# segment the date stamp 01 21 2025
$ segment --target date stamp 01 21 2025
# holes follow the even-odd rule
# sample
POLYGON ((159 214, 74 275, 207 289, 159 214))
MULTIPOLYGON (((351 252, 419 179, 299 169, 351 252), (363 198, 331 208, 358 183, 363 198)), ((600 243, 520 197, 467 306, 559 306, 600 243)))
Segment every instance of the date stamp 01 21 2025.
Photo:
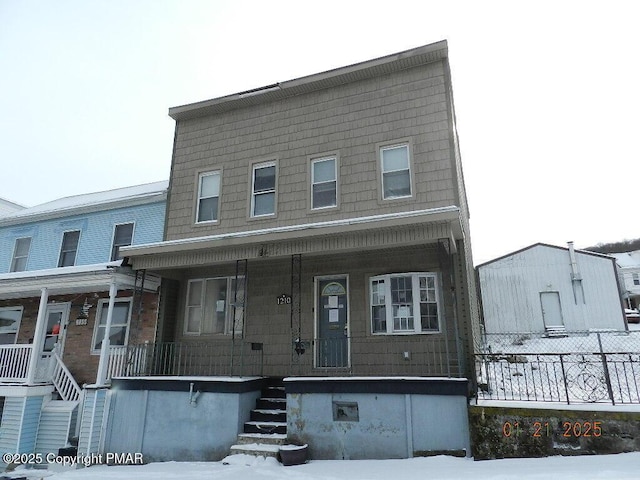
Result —
MULTIPOLYGON (((511 422, 507 421, 503 423, 502 430, 503 436, 509 438, 513 436, 517 438, 524 431, 528 432, 532 437, 547 437, 551 436, 555 433, 550 423, 537 421, 532 423, 531 426, 522 424, 518 421, 511 422)), ((602 437, 602 422, 598 421, 572 422, 566 421, 562 423, 562 430, 557 433, 566 438, 591 437, 602 437)))

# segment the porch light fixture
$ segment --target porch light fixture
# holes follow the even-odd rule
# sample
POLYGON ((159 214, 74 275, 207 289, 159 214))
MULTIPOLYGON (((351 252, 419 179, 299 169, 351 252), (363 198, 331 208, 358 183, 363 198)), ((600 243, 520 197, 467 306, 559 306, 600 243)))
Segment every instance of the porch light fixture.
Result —
POLYGON ((76 325, 87 325, 88 323, 88 316, 89 310, 92 306, 94 306, 89 303, 87 298, 86 297, 84 303, 81 307, 81 310, 75 321, 76 325))

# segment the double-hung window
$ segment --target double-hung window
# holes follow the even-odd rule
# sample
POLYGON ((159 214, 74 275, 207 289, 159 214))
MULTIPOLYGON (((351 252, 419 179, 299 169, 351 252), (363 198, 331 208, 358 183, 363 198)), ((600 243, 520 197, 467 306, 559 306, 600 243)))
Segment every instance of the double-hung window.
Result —
POLYGON ((255 217, 271 215, 275 214, 276 190, 276 162, 261 163, 263 164, 254 165, 252 173, 251 217, 255 217))
POLYGON ((231 334, 235 328, 236 333, 241 333, 243 328, 242 321, 242 310, 233 308, 234 299, 244 299, 244 281, 239 279, 238 292, 235 287, 236 282, 235 277, 221 277, 219 278, 195 279, 188 281, 184 333, 188 335, 231 334), (234 319, 234 310, 236 314, 234 319))
POLYGON ((383 199, 390 199, 408 197, 412 196, 409 152, 409 148, 407 144, 382 147, 380 149, 382 192, 383 199))
MULTIPOLYGON (((131 298, 125 299, 116 299, 114 303, 111 324, 109 335, 110 346, 122 346, 126 345, 129 329, 131 310, 131 298)), ((109 303, 108 299, 103 299, 98 302, 97 317, 94 332, 94 337, 92 345, 92 353, 99 353, 106 333, 106 327, 109 303)))
POLYGON ((377 276, 370 278, 370 300, 372 333, 379 334, 427 333, 440 331, 439 322, 441 311, 438 273, 403 273, 377 276))
POLYGON ((134 223, 127 223, 123 224, 119 224, 115 225, 112 248, 111 251, 111 262, 122 258, 119 252, 121 247, 128 246, 132 244, 132 240, 134 227, 134 223))
POLYGON ((199 174, 197 210, 196 213, 196 221, 197 223, 218 221, 219 213, 220 183, 221 177, 220 171, 210 172, 199 174))
POLYGON ((337 166, 336 157, 326 157, 312 160, 311 178, 312 190, 311 195, 312 209, 317 209, 333 207, 337 206, 337 166))
POLYGON ((16 343, 17 336, 23 311, 22 305, 17 307, 0 307, 0 344, 12 344, 16 343))
POLYGON ((11 272, 21 272, 26 270, 27 263, 31 242, 31 237, 25 237, 16 239, 15 243, 13 256, 11 266, 11 272))
POLYGON ((70 231, 64 232, 62 244, 59 258, 58 267, 75 266, 76 257, 80 235, 80 230, 75 231, 70 231))

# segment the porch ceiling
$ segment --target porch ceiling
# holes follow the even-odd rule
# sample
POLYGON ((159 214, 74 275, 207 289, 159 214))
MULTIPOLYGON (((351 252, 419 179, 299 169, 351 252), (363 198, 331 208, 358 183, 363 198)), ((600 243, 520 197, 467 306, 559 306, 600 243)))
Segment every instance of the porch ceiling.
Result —
MULTIPOLYGON (((100 264, 77 267, 64 267, 53 269, 5 274, 0 275, 0 299, 28 298, 40 296, 42 288, 47 288, 50 295, 57 295, 101 291, 107 291, 114 280, 117 285, 118 289, 133 289, 135 285, 135 275, 130 268, 117 267, 112 264, 100 264)), ((148 276, 145 280, 145 290, 155 291, 159 286, 160 281, 158 277, 148 276)))
POLYGON ((451 239, 463 238, 458 207, 448 207, 388 215, 380 215, 327 222, 291 226, 161 242, 153 244, 123 248, 122 253, 126 255, 134 269, 163 270, 226 263, 241 259, 252 259, 284 257, 296 254, 318 255, 370 250, 432 243, 442 238, 451 239))

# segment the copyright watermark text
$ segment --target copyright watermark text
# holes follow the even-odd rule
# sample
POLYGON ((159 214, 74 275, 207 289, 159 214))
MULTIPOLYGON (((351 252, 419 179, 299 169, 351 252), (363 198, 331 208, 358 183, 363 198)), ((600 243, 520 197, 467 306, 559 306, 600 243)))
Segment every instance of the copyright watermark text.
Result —
POLYGON ((4 464, 21 464, 28 465, 51 464, 56 464, 64 466, 71 466, 82 465, 86 466, 106 464, 113 465, 143 465, 143 453, 116 453, 94 454, 60 455, 53 453, 42 454, 40 453, 6 453, 1 456, 4 464))

